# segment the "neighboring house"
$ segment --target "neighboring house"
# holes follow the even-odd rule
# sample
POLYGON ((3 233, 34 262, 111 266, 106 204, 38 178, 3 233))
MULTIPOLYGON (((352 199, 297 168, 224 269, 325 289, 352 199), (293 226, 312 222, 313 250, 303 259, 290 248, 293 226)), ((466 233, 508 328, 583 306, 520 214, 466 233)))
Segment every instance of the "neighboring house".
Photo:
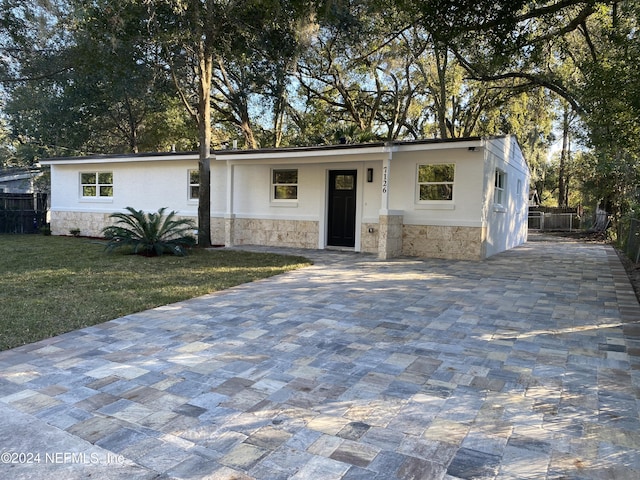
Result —
POLYGON ((36 193, 35 185, 37 179, 43 174, 39 169, 26 167, 13 167, 15 168, 0 169, 0 233, 37 233, 47 222, 47 193, 36 193))
POLYGON ((15 168, 0 169, 0 193, 17 194, 34 193, 34 188, 35 180, 43 173, 38 169, 33 169, 25 167, 13 167, 15 168))
MULTIPOLYGON (((272 149, 216 151, 211 163, 211 226, 213 243, 229 246, 251 244, 315 249, 340 248, 376 253, 382 258, 408 256, 480 260, 523 243, 527 237, 527 215, 530 173, 518 144, 512 136, 485 139, 477 138, 272 149)), ((51 166, 51 227, 54 234, 67 235, 71 229, 79 228, 82 235, 96 236, 110 223, 109 214, 129 206, 151 212, 165 206, 182 216, 197 218, 198 194, 197 153, 154 153, 142 154, 47 159, 40 163, 51 166)))

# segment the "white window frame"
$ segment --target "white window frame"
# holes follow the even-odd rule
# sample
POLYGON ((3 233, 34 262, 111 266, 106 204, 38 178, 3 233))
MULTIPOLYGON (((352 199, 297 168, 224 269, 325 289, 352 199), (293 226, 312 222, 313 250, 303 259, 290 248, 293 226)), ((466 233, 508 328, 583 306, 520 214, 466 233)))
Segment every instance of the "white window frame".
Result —
POLYGON ((277 204, 297 204, 299 196, 299 168, 291 168, 283 167, 281 168, 272 168, 270 172, 270 202, 277 204), (295 171, 296 173, 296 183, 281 183, 276 181, 276 172, 295 171), (295 198, 276 198, 276 191, 278 187, 295 187, 295 198))
POLYGON ((199 190, 200 186, 199 175, 199 169, 189 169, 187 172, 187 198, 189 202, 197 203, 199 199, 199 190), (195 173, 198 175, 198 183, 193 183, 192 174, 195 173), (197 187, 198 191, 198 195, 193 196, 193 189, 197 187))
POLYGON ((421 163, 416 165, 416 186, 415 201, 419 209, 421 205, 424 208, 435 208, 454 209, 455 194, 456 170, 456 163, 452 162, 443 162, 441 163, 421 163), (438 166, 453 166, 453 181, 424 182, 420 182, 420 171, 422 167, 435 167, 438 166), (451 199, 421 199, 421 185, 451 185, 451 199))
POLYGON ((497 206, 503 206, 506 204, 507 184, 507 177, 506 172, 496 167, 494 175, 494 204, 497 206))
POLYGON ((112 201, 114 192, 114 171, 97 170, 95 171, 81 171, 79 174, 79 178, 80 196, 82 200, 97 201, 112 201), (111 178, 111 183, 100 183, 100 175, 110 174, 111 178), (91 183, 85 183, 82 178, 86 175, 95 175, 95 182, 91 183), (91 187, 95 188, 95 195, 85 195, 85 187, 91 187), (110 187, 111 191, 110 195, 101 195, 103 187, 110 187))

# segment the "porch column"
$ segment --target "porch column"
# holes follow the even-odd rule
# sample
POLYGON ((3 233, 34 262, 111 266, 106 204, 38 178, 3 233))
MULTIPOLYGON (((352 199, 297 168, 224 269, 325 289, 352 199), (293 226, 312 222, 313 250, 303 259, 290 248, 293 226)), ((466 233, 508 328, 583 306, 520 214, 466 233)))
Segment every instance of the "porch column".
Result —
POLYGON ((392 211, 388 210, 385 212, 381 212, 379 216, 379 236, 378 245, 379 243, 378 256, 381 259, 387 259, 397 257, 402 254, 402 241, 403 219, 403 211, 392 211))
POLYGON ((389 209, 389 182, 391 166, 391 160, 393 155, 392 146, 389 145, 385 147, 386 154, 383 160, 382 165, 381 190, 381 211, 385 211, 389 209))
POLYGON ((227 164, 226 194, 227 192, 226 205, 226 210, 224 218, 224 236, 225 246, 230 247, 234 245, 235 233, 235 217, 233 200, 234 202, 234 165, 228 161, 227 164))
POLYGON ((403 211, 393 210, 389 210, 390 202, 390 186, 391 162, 393 154, 392 145, 386 147, 387 154, 383 160, 382 167, 381 192, 381 207, 379 213, 378 257, 381 259, 387 259, 396 257, 402 254, 402 237, 403 211))

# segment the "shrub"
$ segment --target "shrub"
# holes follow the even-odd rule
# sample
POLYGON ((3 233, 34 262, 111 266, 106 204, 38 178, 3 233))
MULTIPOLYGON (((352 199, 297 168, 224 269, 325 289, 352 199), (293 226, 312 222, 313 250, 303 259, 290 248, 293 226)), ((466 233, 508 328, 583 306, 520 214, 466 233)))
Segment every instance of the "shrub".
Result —
POLYGON ((131 207, 126 207, 127 213, 114 213, 109 216, 116 220, 114 224, 103 229, 102 233, 108 241, 106 248, 110 251, 122 247, 133 247, 133 253, 149 256, 159 256, 165 253, 170 253, 180 256, 186 255, 188 248, 196 245, 196 238, 191 234, 195 227, 193 220, 176 218, 176 212, 172 211, 165 216, 166 207, 160 208, 157 213, 151 213, 147 214, 140 210, 136 210, 131 207))

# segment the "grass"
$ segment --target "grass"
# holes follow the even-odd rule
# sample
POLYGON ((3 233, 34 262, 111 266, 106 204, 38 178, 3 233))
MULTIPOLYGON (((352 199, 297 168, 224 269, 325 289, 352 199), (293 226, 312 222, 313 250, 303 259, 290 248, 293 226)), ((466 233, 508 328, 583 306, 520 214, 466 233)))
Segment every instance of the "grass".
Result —
POLYGON ((310 264, 309 260, 299 257, 225 250, 195 250, 186 257, 165 256, 148 258, 118 252, 107 254, 103 245, 84 238, 32 235, 0 235, 0 345, 0 351, 144 310, 190 298, 275 275, 310 264))

